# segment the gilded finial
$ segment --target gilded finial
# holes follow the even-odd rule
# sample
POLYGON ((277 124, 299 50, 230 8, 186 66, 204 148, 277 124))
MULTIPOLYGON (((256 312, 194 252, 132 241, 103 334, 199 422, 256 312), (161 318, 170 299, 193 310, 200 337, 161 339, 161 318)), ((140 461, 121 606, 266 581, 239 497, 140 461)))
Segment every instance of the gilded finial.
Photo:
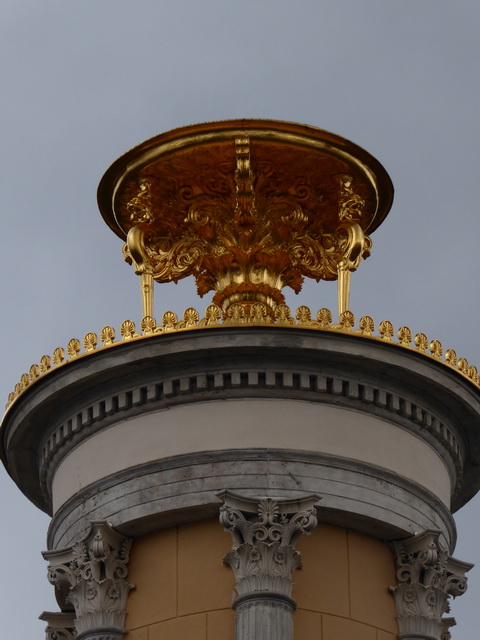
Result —
POLYGON ((338 315, 348 312, 351 274, 369 254, 372 246, 370 235, 388 214, 393 196, 393 187, 383 167, 363 149, 340 137, 322 130, 292 123, 256 120, 235 120, 190 126, 160 135, 136 147, 114 163, 100 182, 98 197, 101 214, 114 232, 125 240, 123 254, 141 280, 142 317, 153 316, 153 282, 175 282, 190 275, 195 278, 199 296, 213 290, 213 303, 220 308, 223 318, 229 322, 253 315, 275 321, 277 308, 286 304, 282 289, 289 287, 298 294, 305 278, 338 281, 338 315))

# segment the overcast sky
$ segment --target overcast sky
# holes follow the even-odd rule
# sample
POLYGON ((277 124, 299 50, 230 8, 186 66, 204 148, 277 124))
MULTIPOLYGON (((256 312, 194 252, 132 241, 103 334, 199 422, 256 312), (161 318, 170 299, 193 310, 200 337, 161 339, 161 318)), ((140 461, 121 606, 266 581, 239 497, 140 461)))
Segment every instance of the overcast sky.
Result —
MULTIPOLYGON (((360 144, 381 161, 391 175, 396 191, 394 206, 385 223, 374 233, 372 255, 352 278, 351 311, 425 332, 480 366, 478 270, 479 215, 480 3, 476 0, 287 0, 152 0, 84 0, 80 2, 41 0, 3 0, 0 10, 1 116, 0 214, 2 223, 1 268, 0 398, 5 398, 28 366, 74 337, 141 316, 138 281, 121 257, 121 242, 103 223, 96 206, 96 187, 104 171, 119 155, 146 138, 175 127, 203 121, 244 117, 270 118, 297 121, 330 130, 360 144)), ((57 610, 41 556, 49 519, 28 503, 2 469, 0 478, 2 514, 0 530, 4 579, 0 584, 1 636, 9 640, 43 638, 43 623, 35 619, 43 609, 57 610)), ((453 631, 454 640, 476 637, 480 594, 479 498, 458 514, 459 541, 455 555, 479 566, 470 573, 470 590, 453 605, 458 625, 453 631)), ((184 280, 178 287, 156 285, 156 315, 197 305, 202 312, 211 299, 197 300, 193 284, 184 280)), ((299 297, 289 296, 289 304, 335 308, 335 283, 309 284, 299 297)))

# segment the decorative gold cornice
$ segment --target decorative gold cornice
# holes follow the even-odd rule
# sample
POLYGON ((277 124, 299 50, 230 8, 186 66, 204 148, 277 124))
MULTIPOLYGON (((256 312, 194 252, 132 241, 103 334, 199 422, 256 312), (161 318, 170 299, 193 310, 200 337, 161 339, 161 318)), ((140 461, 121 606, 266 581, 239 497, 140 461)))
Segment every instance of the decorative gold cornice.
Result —
POLYGON ((266 305, 261 303, 252 304, 248 312, 244 305, 234 303, 229 308, 225 318, 221 308, 215 305, 208 306, 202 318, 194 307, 186 308, 181 319, 172 311, 164 312, 160 325, 153 316, 146 316, 141 320, 139 332, 133 320, 126 320, 120 326, 120 335, 117 339, 115 329, 109 325, 103 327, 99 336, 91 331, 87 333, 82 342, 74 337, 69 341, 65 350, 58 346, 51 356, 45 355, 41 358, 39 364, 32 364, 28 373, 24 373, 9 396, 6 406, 7 411, 26 390, 46 375, 77 360, 93 355, 106 349, 121 347, 124 343, 146 339, 177 332, 223 327, 246 326, 259 326, 282 327, 296 329, 308 329, 331 333, 347 334, 357 339, 367 339, 412 351, 442 364, 469 381, 478 388, 480 384, 478 369, 464 357, 458 358, 454 349, 444 350, 440 341, 436 339, 430 341, 424 333, 417 333, 414 337, 408 326, 402 326, 396 332, 391 321, 384 320, 376 327, 373 317, 367 316, 360 317, 357 327, 354 314, 350 311, 343 312, 338 323, 333 323, 331 311, 322 307, 314 317, 309 307, 303 305, 297 308, 294 318, 288 305, 277 305, 273 319, 266 305))

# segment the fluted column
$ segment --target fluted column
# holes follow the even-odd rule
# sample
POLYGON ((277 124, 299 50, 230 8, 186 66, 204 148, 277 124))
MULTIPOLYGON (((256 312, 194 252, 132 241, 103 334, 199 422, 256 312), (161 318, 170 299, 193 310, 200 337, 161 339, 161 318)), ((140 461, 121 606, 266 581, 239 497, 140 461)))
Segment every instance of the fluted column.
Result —
POLYGON ((454 618, 443 618, 444 614, 449 612, 449 598, 464 594, 467 588, 467 580, 465 573, 474 565, 453 559, 439 543, 440 531, 426 531, 394 544, 397 566, 398 586, 390 588, 395 598, 400 640, 448 640, 450 636, 449 628, 455 624, 454 618))
POLYGON ((122 640, 126 633, 123 625, 128 594, 133 586, 126 581, 131 540, 119 534, 109 524, 102 522, 93 522, 87 535, 68 549, 43 552, 45 559, 49 561, 48 578, 56 589, 60 606, 71 604, 75 611, 75 640, 122 640))
POLYGON ((220 522, 233 536, 233 549, 224 557, 224 563, 231 567, 235 576, 235 586, 238 596, 233 604, 236 614, 236 640, 293 640, 292 614, 297 605, 291 596, 293 571, 301 567, 300 553, 295 549, 295 543, 300 534, 309 534, 317 523, 315 504, 319 499, 316 495, 294 501, 278 500, 271 498, 250 499, 228 492, 220 492, 219 496, 225 501, 220 510, 220 522))

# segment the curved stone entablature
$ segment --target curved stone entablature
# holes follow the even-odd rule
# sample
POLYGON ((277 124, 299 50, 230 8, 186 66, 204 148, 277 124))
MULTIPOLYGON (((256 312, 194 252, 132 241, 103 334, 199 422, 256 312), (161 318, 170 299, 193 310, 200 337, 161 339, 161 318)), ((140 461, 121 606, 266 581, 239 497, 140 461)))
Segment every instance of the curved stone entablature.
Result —
POLYGON ((98 349, 56 368, 30 386, 10 407, 3 424, 3 457, 10 474, 29 498, 45 511, 55 511, 50 532, 49 548, 66 547, 81 533, 85 520, 106 519, 126 535, 148 530, 218 510, 216 491, 232 488, 251 495, 320 494, 323 519, 336 523, 345 523, 383 538, 398 538, 427 528, 440 530, 449 548, 454 544, 454 526, 448 509, 450 496, 455 510, 477 491, 479 451, 478 422, 480 395, 472 381, 436 360, 390 342, 338 329, 314 331, 291 326, 232 326, 186 331, 125 340, 113 348, 98 349), (188 441, 196 429, 199 442, 188 441), (87 469, 83 480, 78 465, 87 469))

